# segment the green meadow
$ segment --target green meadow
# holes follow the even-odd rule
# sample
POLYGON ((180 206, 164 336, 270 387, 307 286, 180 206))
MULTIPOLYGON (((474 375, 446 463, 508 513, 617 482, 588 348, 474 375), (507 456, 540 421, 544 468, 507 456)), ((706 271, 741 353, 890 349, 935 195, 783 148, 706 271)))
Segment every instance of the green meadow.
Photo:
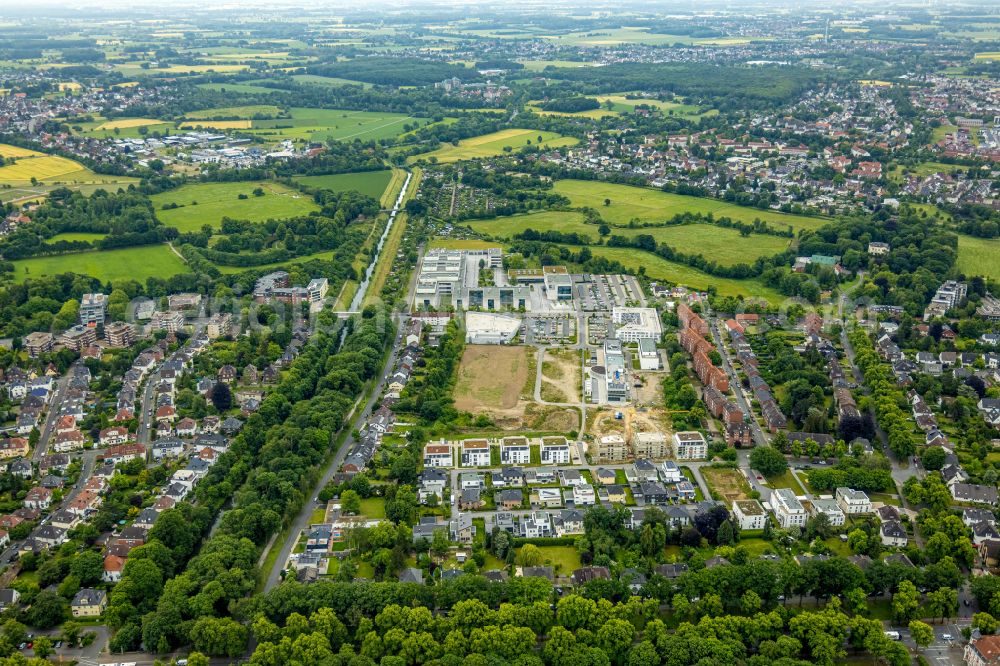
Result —
POLYGON ((305 215, 319 209, 310 197, 278 183, 268 182, 234 182, 230 183, 201 183, 189 184, 151 197, 157 217, 166 225, 174 227, 183 232, 197 231, 206 224, 218 229, 223 217, 261 222, 271 219, 280 219, 305 215), (254 196, 252 192, 259 187, 265 191, 264 196, 254 196), (163 205, 178 204, 177 208, 164 210, 163 205), (246 199, 239 199, 240 194, 247 195, 246 199))

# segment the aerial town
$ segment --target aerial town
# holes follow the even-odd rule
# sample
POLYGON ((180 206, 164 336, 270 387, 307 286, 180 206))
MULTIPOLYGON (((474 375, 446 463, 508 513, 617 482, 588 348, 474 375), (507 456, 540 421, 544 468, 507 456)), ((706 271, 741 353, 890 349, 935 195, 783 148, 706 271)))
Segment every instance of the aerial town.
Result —
POLYGON ((489 7, 472 1, 455 5, 243 7, 12 8, 0 34, 0 666, 222 666, 463 666, 1000 665, 1000 33, 1000 12, 991 5, 630 5, 489 7))

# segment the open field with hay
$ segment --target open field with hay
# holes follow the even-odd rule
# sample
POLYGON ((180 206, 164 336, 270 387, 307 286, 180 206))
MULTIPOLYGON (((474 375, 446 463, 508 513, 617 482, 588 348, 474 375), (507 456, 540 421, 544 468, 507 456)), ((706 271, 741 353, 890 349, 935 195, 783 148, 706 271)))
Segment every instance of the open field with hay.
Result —
POLYGON ((573 137, 564 137, 554 132, 523 129, 507 129, 485 135, 474 137, 460 141, 457 146, 448 144, 434 151, 417 156, 411 159, 427 159, 434 157, 439 162, 453 162, 458 160, 491 157, 503 154, 507 148, 516 150, 530 143, 541 148, 551 148, 575 145, 579 141, 573 137))

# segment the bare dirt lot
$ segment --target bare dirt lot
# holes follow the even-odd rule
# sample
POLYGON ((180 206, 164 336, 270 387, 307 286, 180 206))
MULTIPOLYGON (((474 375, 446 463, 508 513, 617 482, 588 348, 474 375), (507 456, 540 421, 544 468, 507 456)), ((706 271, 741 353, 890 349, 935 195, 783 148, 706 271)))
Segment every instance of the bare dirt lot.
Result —
POLYGON ((474 413, 493 410, 509 410, 517 407, 522 390, 529 378, 528 347, 519 346, 468 345, 465 350, 459 367, 455 393, 455 408, 474 413))
POLYGON ((638 387, 633 385, 634 399, 633 403, 641 405, 660 405, 662 402, 662 392, 661 385, 665 374, 661 372, 650 372, 634 371, 631 376, 635 383, 639 383, 643 385, 638 387))
POLYGON ((542 399, 551 402, 579 402, 581 375, 580 367, 581 363, 579 352, 571 350, 545 350, 542 367, 542 384, 540 388, 542 399))
POLYGON ((625 422, 615 418, 615 413, 622 410, 608 409, 593 411, 588 411, 588 431, 595 439, 610 434, 616 434, 625 435, 625 422))
POLYGON ((466 348, 458 370, 458 377, 454 394, 456 409, 476 414, 487 413, 499 429, 510 432, 523 431, 566 432, 579 429, 580 415, 577 409, 537 404, 532 398, 536 372, 535 350, 521 346, 481 346, 471 345, 466 348))
POLYGON ((742 473, 738 470, 721 468, 703 467, 700 471, 708 486, 717 493, 720 499, 730 505, 736 500, 749 499, 750 487, 742 473))

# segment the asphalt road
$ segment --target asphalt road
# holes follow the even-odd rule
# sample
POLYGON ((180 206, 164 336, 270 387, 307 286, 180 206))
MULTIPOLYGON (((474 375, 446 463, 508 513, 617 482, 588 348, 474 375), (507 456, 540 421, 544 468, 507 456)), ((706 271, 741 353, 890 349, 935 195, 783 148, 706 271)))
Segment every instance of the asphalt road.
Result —
MULTIPOLYGON (((313 499, 318 493, 332 478, 341 465, 356 441, 351 433, 332 457, 319 481, 312 489, 300 512, 292 522, 288 538, 281 545, 281 549, 272 569, 268 574, 264 587, 265 592, 272 589, 281 582, 281 571, 299 537, 299 533, 308 526, 309 519, 317 504, 313 499)), ((389 377, 389 372, 396 361, 403 342, 402 326, 397 326, 398 329, 392 351, 388 356, 379 380, 363 408, 357 412, 349 432, 361 429, 371 413, 373 406, 380 397, 383 389, 389 377)), ((272 548, 278 545, 273 543, 272 548)))
POLYGON ((49 442, 59 416, 59 408, 69 383, 72 370, 81 362, 77 361, 71 365, 69 370, 55 381, 55 389, 47 409, 46 417, 42 425, 39 439, 32 454, 32 461, 37 464, 47 453, 49 442))

